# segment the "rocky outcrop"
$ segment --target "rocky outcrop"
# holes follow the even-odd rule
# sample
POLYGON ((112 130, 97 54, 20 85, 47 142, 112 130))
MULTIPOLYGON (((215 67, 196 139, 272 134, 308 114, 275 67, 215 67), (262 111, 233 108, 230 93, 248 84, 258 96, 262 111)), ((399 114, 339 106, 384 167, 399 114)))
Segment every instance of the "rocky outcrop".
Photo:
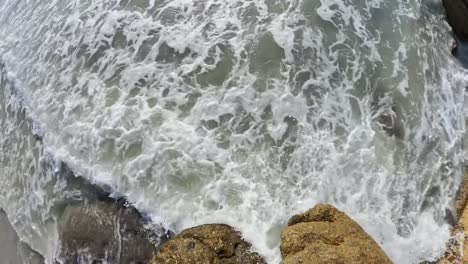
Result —
POLYGON ((41 264, 45 263, 43 258, 40 254, 33 250, 25 243, 20 240, 13 227, 10 223, 6 214, 3 210, 0 209, 0 263, 17 264, 41 264))
POLYGON ((283 264, 319 264, 323 263, 344 264, 362 263, 373 264, 381 264, 392 263, 385 253, 371 237, 354 221, 342 212, 330 205, 319 204, 305 213, 293 216, 289 221, 288 226, 283 232, 281 236, 281 254, 283 258, 283 264))
POLYGON ((82 177, 77 177, 67 165, 62 163, 56 175, 66 182, 63 191, 63 196, 55 202, 53 210, 58 219, 58 233, 61 244, 55 256, 57 262, 69 264, 80 263, 148 263, 152 258, 157 247, 171 236, 171 232, 167 232, 160 226, 151 223, 151 219, 139 211, 128 202, 125 197, 116 197, 116 193, 111 187, 103 185, 96 185, 82 177))
POLYGON ((67 206, 62 215, 59 222, 59 236, 61 245, 57 259, 64 263, 147 263, 153 256, 155 247, 150 241, 148 231, 144 229, 141 217, 137 211, 129 207, 120 206, 119 204, 99 201, 92 204, 76 204, 67 206))
POLYGON ((464 212, 468 202, 468 171, 464 174, 464 178, 460 187, 458 191, 457 196, 455 203, 455 207, 457 219, 461 219, 464 212))
POLYGON ((463 67, 468 68, 468 0, 443 0, 447 15, 447 19, 449 23, 452 28, 454 35, 455 42, 451 52, 454 57, 460 62, 463 67))
POLYGON ((460 41, 464 42, 468 42, 468 0, 443 0, 444 5, 447 13, 447 19, 453 30, 454 34, 458 37, 460 41))
POLYGON ((457 215, 457 222, 452 231, 452 239, 448 242, 447 249, 443 257, 439 260, 439 264, 451 264, 468 263, 468 210, 467 206, 468 200, 468 170, 464 176, 463 182, 459 189, 456 201, 455 202, 455 208, 457 215))
POLYGON ((158 254, 151 262, 151 264, 177 264, 181 263, 226 264, 262 264, 266 263, 261 256, 257 253, 250 251, 251 245, 242 239, 241 235, 230 226, 221 224, 209 224, 188 229, 183 231, 173 239, 169 241, 163 246, 158 254))
MULTIPOLYGON (((360 263, 377 264, 391 264, 392 262, 374 240, 355 222, 345 214, 332 206, 320 204, 303 214, 293 216, 289 221, 288 226, 283 232, 281 238, 281 252, 283 259, 283 264, 356 264, 360 263)), ((187 229, 165 244, 149 264, 177 264, 181 263, 228 264, 261 264, 266 263, 260 255, 250 250, 251 245, 241 239, 241 235, 230 226, 219 224, 210 224, 187 229)))
MULTIPOLYGON (((59 222, 59 237, 61 244, 56 260, 62 263, 108 263, 195 264, 267 264, 262 256, 251 251, 251 245, 242 239, 241 234, 228 225, 218 224, 209 224, 187 229, 163 245, 159 242, 173 236, 165 234, 163 238, 145 227, 148 222, 136 209, 128 205, 124 198, 115 200, 109 197, 110 190, 99 188, 65 171, 63 173, 67 181, 67 189, 74 194, 59 203, 57 210, 62 212, 59 222)), ((385 264, 391 262, 377 244, 357 223, 340 211, 329 205, 318 205, 305 213, 292 217, 281 238, 281 252, 284 264, 309 264, 331 263, 335 264, 372 263, 385 264)))
MULTIPOLYGON (((455 244, 451 247, 453 248, 457 248, 459 250, 454 252, 459 252, 459 254, 452 254, 457 257, 455 259, 462 261, 458 263, 468 263, 468 210, 464 210, 458 222, 458 225, 454 233, 454 239, 458 242, 451 242, 455 244)), ((457 262, 453 262, 451 263, 455 263, 457 262)))

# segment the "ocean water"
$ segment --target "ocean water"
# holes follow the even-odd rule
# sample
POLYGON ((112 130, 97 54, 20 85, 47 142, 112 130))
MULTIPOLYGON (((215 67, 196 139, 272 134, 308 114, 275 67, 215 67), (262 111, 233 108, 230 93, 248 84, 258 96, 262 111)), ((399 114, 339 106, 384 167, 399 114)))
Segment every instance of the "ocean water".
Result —
POLYGON ((270 263, 280 263, 279 236, 291 215, 307 210, 318 203, 330 203, 350 215, 378 242, 395 263, 414 263, 438 257, 449 237, 448 217, 467 159, 466 136, 468 72, 450 54, 452 39, 441 1, 409 0, 394 1, 372 0, 206 0, 72 0, 68 1, 4 0, 0 2, 0 57, 2 64, 0 103, 0 207, 6 211, 21 238, 52 262, 58 243, 54 205, 66 195, 59 164, 64 163, 75 173, 94 183, 111 187, 117 196, 124 195, 139 209, 151 216, 154 222, 175 231, 205 223, 227 223, 237 228, 270 263))

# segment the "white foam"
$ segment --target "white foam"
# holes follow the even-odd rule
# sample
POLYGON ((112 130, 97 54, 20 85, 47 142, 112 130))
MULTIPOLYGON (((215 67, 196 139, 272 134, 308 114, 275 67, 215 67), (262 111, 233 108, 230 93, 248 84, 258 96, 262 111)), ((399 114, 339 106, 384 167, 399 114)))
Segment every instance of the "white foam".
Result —
MULTIPOLYGON (((132 1, 125 5, 117 1, 74 1, 31 4, 7 0, 0 4, 0 52, 33 123, 33 130, 43 137, 44 152, 69 165, 74 172, 95 182, 111 186, 168 228, 178 231, 199 224, 221 222, 235 226, 270 263, 279 263, 279 233, 291 215, 304 211, 320 202, 333 204, 357 220, 379 243, 396 263, 417 263, 440 253, 448 237, 449 229, 444 220, 445 209, 450 206, 462 174, 461 166, 466 154, 462 145, 465 134, 464 92, 467 75, 450 57, 447 40, 450 36, 440 16, 429 12, 422 1, 385 3, 379 0, 356 3, 347 0, 319 1, 194 1, 182 0, 144 3, 132 1), (403 139, 387 136, 377 123, 378 113, 386 113, 394 103, 406 133, 403 139)), ((54 182, 53 172, 40 173, 42 152, 28 137, 28 129, 14 130, 20 126, 13 114, 1 115, 9 130, 2 130, 1 151, 13 151, 12 160, 0 155, 5 166, 0 183, 0 205, 16 217, 19 233, 52 259, 55 236, 41 238, 51 227, 48 209, 60 196, 61 182, 54 182), (27 186, 11 197, 5 190, 18 188, 12 179, 19 179, 27 186), (37 164, 33 173, 27 163, 32 160, 37 164), (33 223, 38 232, 26 224, 33 223), (20 159, 27 154, 31 159, 20 159)), ((6 93, 2 103, 7 104, 16 96, 6 93)))

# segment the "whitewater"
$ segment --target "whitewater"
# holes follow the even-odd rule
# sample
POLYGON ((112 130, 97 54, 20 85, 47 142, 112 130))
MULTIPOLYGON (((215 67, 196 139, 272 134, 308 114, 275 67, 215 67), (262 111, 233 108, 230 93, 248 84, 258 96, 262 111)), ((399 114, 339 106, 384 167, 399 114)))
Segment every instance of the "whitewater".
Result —
POLYGON ((240 230, 247 241, 271 263, 280 263, 279 245, 280 233, 291 216, 321 203, 332 204, 356 220, 379 244, 395 263, 407 264, 438 258, 450 236, 450 211, 467 162, 466 136, 468 72, 450 54, 452 39, 441 1, 407 0, 394 1, 372 0, 75 0, 2 0, 0 4, 0 59, 2 67, 0 89, 0 207, 5 210, 21 238, 52 262, 58 245, 55 206, 65 195, 65 182, 58 176, 63 162, 76 174, 100 186, 108 186, 116 197, 125 196, 135 207, 149 215, 154 223, 176 232, 199 224, 226 223, 240 230))

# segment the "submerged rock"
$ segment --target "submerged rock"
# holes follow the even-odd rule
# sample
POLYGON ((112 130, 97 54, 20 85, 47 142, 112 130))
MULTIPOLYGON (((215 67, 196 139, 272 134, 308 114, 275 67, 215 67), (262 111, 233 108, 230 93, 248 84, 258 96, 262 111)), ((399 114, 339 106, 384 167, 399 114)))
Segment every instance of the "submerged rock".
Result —
POLYGON ((80 204, 70 205, 66 207, 59 221, 59 237, 61 244, 57 260, 63 263, 146 263, 153 257, 155 247, 150 241, 148 232, 143 226, 141 216, 135 209, 122 206, 116 203, 111 203, 99 201, 92 204, 80 204))
POLYGON ((184 263, 189 264, 193 263, 214 264, 262 264, 266 263, 261 256, 257 253, 250 251, 251 245, 242 239, 240 233, 236 231, 230 226, 221 224, 209 224, 192 228, 185 230, 174 238, 166 243, 161 249, 157 256, 152 260, 150 264, 173 264, 184 263))
POLYGON ((41 264, 45 263, 43 257, 37 252, 32 249, 25 243, 21 241, 10 223, 6 214, 3 210, 0 209, 0 263, 17 264, 41 264))
POLYGON ((390 136, 394 136, 399 139, 404 139, 405 137, 405 125, 402 119, 402 114, 401 114, 399 109, 395 106, 391 106, 385 111, 380 114, 376 119, 378 123, 385 132, 390 136))
POLYGON ((370 236, 354 221, 342 212, 330 205, 319 204, 305 213, 293 216, 289 221, 288 226, 283 232, 281 238, 281 252, 283 259, 283 264, 319 264, 323 263, 344 264, 362 263, 373 264, 371 263, 380 264, 392 263, 386 254, 370 236))

